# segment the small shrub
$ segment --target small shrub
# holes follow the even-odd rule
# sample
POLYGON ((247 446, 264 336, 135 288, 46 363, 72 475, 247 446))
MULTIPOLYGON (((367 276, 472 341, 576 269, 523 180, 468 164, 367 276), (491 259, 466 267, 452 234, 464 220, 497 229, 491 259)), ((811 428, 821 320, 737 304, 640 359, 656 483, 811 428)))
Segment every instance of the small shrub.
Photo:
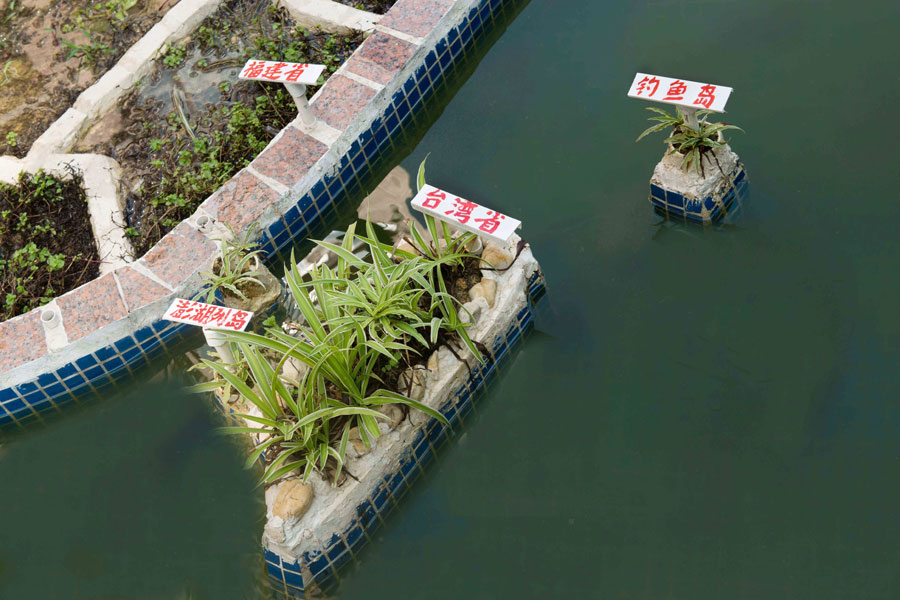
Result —
POLYGON ((666 156, 676 153, 682 154, 683 158, 681 168, 686 171, 693 165, 698 173, 703 174, 702 161, 706 153, 715 148, 725 146, 726 142, 717 140, 720 132, 732 129, 744 131, 737 126, 721 123, 708 123, 706 117, 712 112, 707 110, 698 110, 696 114, 698 118, 699 130, 695 130, 686 124, 681 111, 677 106, 675 116, 658 107, 648 107, 647 110, 657 114, 647 119, 658 122, 644 131, 635 141, 639 141, 649 134, 669 128, 673 128, 670 135, 664 142, 673 146, 666 156))

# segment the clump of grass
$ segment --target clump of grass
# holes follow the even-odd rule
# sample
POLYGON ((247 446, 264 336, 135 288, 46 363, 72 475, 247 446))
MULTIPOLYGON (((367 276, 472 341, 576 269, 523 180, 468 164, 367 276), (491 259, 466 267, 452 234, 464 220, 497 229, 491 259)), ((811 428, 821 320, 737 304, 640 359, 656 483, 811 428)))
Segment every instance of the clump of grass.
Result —
MULTIPOLYGON (((453 240, 446 225, 426 216, 426 226, 433 240, 444 240, 446 244, 428 243, 413 223, 410 228, 419 250, 416 254, 395 250, 379 241, 370 221, 366 221, 366 235, 357 235, 354 222, 347 230, 341 246, 321 241, 315 242, 337 256, 337 267, 315 266, 311 272, 302 275, 293 257, 286 278, 290 292, 303 317, 303 322, 289 324, 297 333, 290 335, 272 325, 263 333, 228 333, 240 362, 235 366, 205 359, 204 364, 217 374, 217 380, 195 387, 196 392, 222 388, 226 400, 233 390, 261 411, 262 416, 241 415, 258 426, 224 428, 227 433, 261 435, 246 463, 250 467, 263 455, 266 463, 263 481, 269 484, 290 473, 299 472, 306 481, 315 470, 337 483, 344 465, 350 432, 354 427, 364 445, 369 446, 381 435, 377 421, 388 417, 377 409, 389 404, 401 404, 423 412, 449 426, 442 414, 410 397, 398 374, 419 367, 443 343, 483 360, 482 353, 466 332, 468 326, 459 315, 460 300, 449 293, 445 280, 468 261, 478 263, 479 258, 463 251, 475 236, 468 233, 453 240), (286 378, 283 371, 286 361, 296 361, 306 367, 299 379, 286 378), (371 261, 365 261, 352 252, 356 238, 366 243, 371 261)), ((420 188, 424 181, 424 161, 418 177, 420 188)))
POLYGON ((90 228, 85 197, 81 187, 81 177, 73 172, 68 180, 62 180, 39 171, 33 175, 21 174, 17 187, 0 183, 0 320, 5 320, 45 304, 52 298, 98 276, 98 260, 90 228))
POLYGON ((673 146, 666 156, 676 153, 682 154, 683 158, 681 168, 686 171, 693 165, 698 173, 703 175, 702 161, 711 150, 726 145, 725 141, 719 141, 719 133, 728 130, 737 130, 744 131, 740 127, 723 123, 707 123, 707 116, 713 111, 703 110, 697 111, 699 129, 695 129, 687 125, 680 109, 676 105, 676 111, 674 115, 662 109, 648 106, 647 110, 656 114, 647 119, 658 122, 644 131, 635 141, 639 141, 649 134, 671 128, 672 130, 669 136, 664 142, 673 146))

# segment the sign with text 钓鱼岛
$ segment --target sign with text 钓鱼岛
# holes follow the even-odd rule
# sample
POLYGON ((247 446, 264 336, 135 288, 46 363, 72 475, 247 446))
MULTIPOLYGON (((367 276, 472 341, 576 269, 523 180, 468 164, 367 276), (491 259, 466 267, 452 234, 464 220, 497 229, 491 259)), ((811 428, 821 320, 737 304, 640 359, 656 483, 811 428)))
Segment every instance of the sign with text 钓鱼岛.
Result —
POLYGON ((248 60, 239 74, 239 79, 259 81, 313 85, 317 82, 325 67, 324 65, 300 63, 291 63, 274 61, 248 60))
POLYGON ((247 326, 253 314, 252 312, 208 304, 200 302, 176 298, 163 316, 165 320, 195 325, 210 329, 237 331, 243 331, 247 326))
POLYGON ((456 196, 432 186, 425 184, 412 201, 412 206, 418 210, 450 224, 459 229, 479 235, 488 239, 503 243, 507 243, 515 230, 521 226, 521 222, 508 216, 456 196))
POLYGON ((726 103, 733 88, 719 85, 682 80, 641 73, 637 73, 629 90, 628 97, 648 100, 676 105, 688 108, 699 109, 705 109, 715 112, 724 112, 726 103))

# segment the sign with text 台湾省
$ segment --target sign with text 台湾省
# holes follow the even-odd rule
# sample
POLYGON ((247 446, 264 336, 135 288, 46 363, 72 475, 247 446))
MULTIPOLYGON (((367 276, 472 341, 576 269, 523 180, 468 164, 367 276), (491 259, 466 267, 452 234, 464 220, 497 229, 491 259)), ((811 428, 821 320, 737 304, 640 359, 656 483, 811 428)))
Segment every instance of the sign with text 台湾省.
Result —
POLYGON ((422 212, 429 214, 458 228, 505 244, 517 228, 521 227, 521 222, 508 216, 456 196, 432 186, 425 184, 412 201, 412 206, 422 212))
POLYGON ((315 84, 324 70, 324 65, 300 63, 291 63, 275 61, 248 60, 239 75, 239 79, 310 85, 315 84))
POLYGON ((243 331, 247 326, 253 314, 252 312, 208 304, 199 302, 176 298, 163 316, 165 320, 200 326, 210 329, 215 329, 237 331, 243 331))
POLYGON ((637 73, 627 95, 632 98, 636 98, 672 104, 695 109, 706 109, 716 112, 724 112, 725 105, 732 91, 730 87, 670 78, 642 73, 637 73))

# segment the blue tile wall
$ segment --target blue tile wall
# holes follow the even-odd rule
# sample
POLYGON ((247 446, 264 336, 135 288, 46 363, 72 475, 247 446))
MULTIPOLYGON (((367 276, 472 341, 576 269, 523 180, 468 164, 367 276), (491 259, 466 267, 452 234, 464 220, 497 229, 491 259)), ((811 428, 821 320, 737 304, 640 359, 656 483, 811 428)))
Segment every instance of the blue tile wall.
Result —
POLYGON ((719 202, 710 196, 700 199, 686 198, 679 193, 651 184, 649 201, 657 212, 668 217, 677 217, 682 220, 700 223, 716 223, 726 216, 733 206, 736 199, 745 197, 747 188, 746 172, 743 165, 739 162, 730 176, 734 184, 719 202), (703 208, 707 211, 707 216, 703 216, 703 208))

